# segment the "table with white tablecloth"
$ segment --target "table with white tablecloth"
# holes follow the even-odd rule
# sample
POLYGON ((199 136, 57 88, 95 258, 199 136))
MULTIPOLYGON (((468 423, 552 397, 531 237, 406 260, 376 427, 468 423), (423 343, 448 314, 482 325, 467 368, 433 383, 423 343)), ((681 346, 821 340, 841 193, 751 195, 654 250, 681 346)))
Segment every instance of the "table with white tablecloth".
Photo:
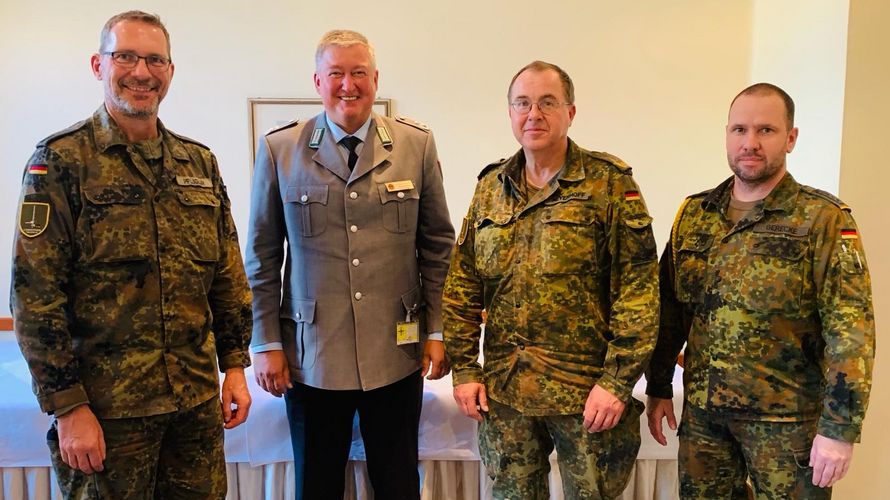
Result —
MULTIPOLYGON (((30 375, 11 332, 0 332, 0 378, 4 387, 0 410, 0 500, 41 500, 59 497, 52 473, 45 438, 50 419, 40 411, 31 389, 30 375)), ((480 466, 477 444, 476 423, 460 414, 452 398, 451 378, 447 377, 437 381, 425 381, 419 443, 424 499, 474 500, 488 498, 489 484, 480 466)), ((283 400, 267 394, 258 387, 249 368, 247 375, 253 402, 246 424, 225 432, 225 449, 229 479, 229 500, 280 499, 293 498, 293 471, 292 454, 283 400)), ((667 448, 660 446, 649 435, 644 416, 641 420, 642 444, 634 474, 623 499, 676 499, 677 483, 676 463, 677 437, 671 434, 667 448)), ((356 422, 348 469, 347 498, 371 499, 364 453, 356 422)), ((552 455, 551 490, 560 490, 558 470, 552 455)), ((634 388, 634 396, 643 400, 643 381, 634 388)), ((675 392, 681 394, 679 372, 674 381, 675 392)), ((678 414, 681 398, 677 397, 674 404, 678 414)), ((563 498, 557 492, 552 498, 556 500, 563 498)))

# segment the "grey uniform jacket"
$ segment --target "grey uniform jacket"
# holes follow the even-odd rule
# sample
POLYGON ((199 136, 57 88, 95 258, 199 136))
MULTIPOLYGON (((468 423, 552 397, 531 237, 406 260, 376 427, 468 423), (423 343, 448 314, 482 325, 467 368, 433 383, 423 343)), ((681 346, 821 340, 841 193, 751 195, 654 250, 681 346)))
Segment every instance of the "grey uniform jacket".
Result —
POLYGON ((294 381, 329 390, 363 389, 370 390, 396 382, 418 369, 425 333, 441 330, 441 296, 454 237, 446 202, 433 134, 420 124, 374 115, 355 169, 350 172, 322 114, 303 122, 290 124, 267 133, 260 141, 253 176, 251 211, 246 253, 246 268, 253 295, 253 346, 282 341, 294 381), (411 311, 420 322, 421 343, 396 345, 396 326, 411 311))

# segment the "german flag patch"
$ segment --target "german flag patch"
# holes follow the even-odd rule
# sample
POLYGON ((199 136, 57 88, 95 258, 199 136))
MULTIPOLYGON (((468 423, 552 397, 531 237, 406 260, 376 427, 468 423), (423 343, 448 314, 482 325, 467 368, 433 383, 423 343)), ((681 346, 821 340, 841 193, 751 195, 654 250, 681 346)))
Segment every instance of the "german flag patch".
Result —
POLYGON ((34 175, 46 175, 48 171, 47 165, 36 164, 28 166, 28 173, 34 175))
POLYGON ((624 193, 624 197, 625 201, 636 201, 641 199, 641 196, 638 190, 631 190, 624 193))
POLYGON ((846 228, 841 230, 841 238, 845 240, 853 240, 858 239, 858 231, 853 228, 846 228))

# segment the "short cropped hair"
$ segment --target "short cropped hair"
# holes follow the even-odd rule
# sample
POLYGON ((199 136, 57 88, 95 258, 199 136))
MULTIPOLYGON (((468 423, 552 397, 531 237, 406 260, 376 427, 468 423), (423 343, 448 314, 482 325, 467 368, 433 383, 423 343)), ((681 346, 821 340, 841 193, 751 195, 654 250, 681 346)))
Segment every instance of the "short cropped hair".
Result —
POLYGON ((759 96, 776 95, 780 97, 784 103, 786 112, 786 119, 789 131, 794 127, 795 103, 788 93, 779 87, 773 84, 761 82, 752 85, 746 88, 736 95, 730 105, 730 109, 739 97, 746 95, 755 95, 759 96))
POLYGON ((574 86, 572 81, 568 74, 561 68, 554 64, 538 60, 528 64, 519 70, 513 77, 508 88, 508 102, 511 101, 512 86, 517 78, 526 71, 534 71, 541 72, 550 70, 555 71, 558 75, 563 87, 566 103, 570 104, 574 104, 575 95, 574 94, 574 86))
POLYGON ((164 34, 167 42, 168 58, 171 56, 171 49, 170 36, 168 31, 158 15, 152 14, 137 10, 131 10, 116 15, 110 18, 105 24, 101 31, 99 49, 99 53, 105 52, 108 46, 111 31, 119 22, 126 21, 130 21, 141 22, 159 28, 164 34))
POLYGON ((366 48, 370 55, 371 69, 376 69, 376 61, 375 52, 373 47, 365 36, 358 32, 350 30, 331 30, 324 34, 318 43, 315 56, 316 66, 317 68, 320 64, 325 51, 332 46, 341 47, 349 47, 355 45, 360 45, 366 48))

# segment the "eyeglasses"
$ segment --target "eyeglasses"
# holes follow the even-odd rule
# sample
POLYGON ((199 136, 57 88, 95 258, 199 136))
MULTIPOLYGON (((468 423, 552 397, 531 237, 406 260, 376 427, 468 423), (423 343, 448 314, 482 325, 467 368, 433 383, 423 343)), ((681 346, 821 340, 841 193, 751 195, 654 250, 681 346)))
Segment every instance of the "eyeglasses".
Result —
POLYGON ((102 52, 103 55, 110 55, 113 61, 117 66, 130 69, 136 67, 140 59, 144 59, 148 67, 159 69, 166 69, 171 63, 170 59, 157 55, 140 56, 132 52, 102 52))
POLYGON ((562 106, 571 105, 571 103, 564 103, 560 102, 554 98, 545 98, 535 102, 533 102, 527 99, 518 99, 510 103, 512 107, 517 113, 524 114, 530 113, 532 108, 535 103, 542 114, 549 114, 554 112, 562 106))

